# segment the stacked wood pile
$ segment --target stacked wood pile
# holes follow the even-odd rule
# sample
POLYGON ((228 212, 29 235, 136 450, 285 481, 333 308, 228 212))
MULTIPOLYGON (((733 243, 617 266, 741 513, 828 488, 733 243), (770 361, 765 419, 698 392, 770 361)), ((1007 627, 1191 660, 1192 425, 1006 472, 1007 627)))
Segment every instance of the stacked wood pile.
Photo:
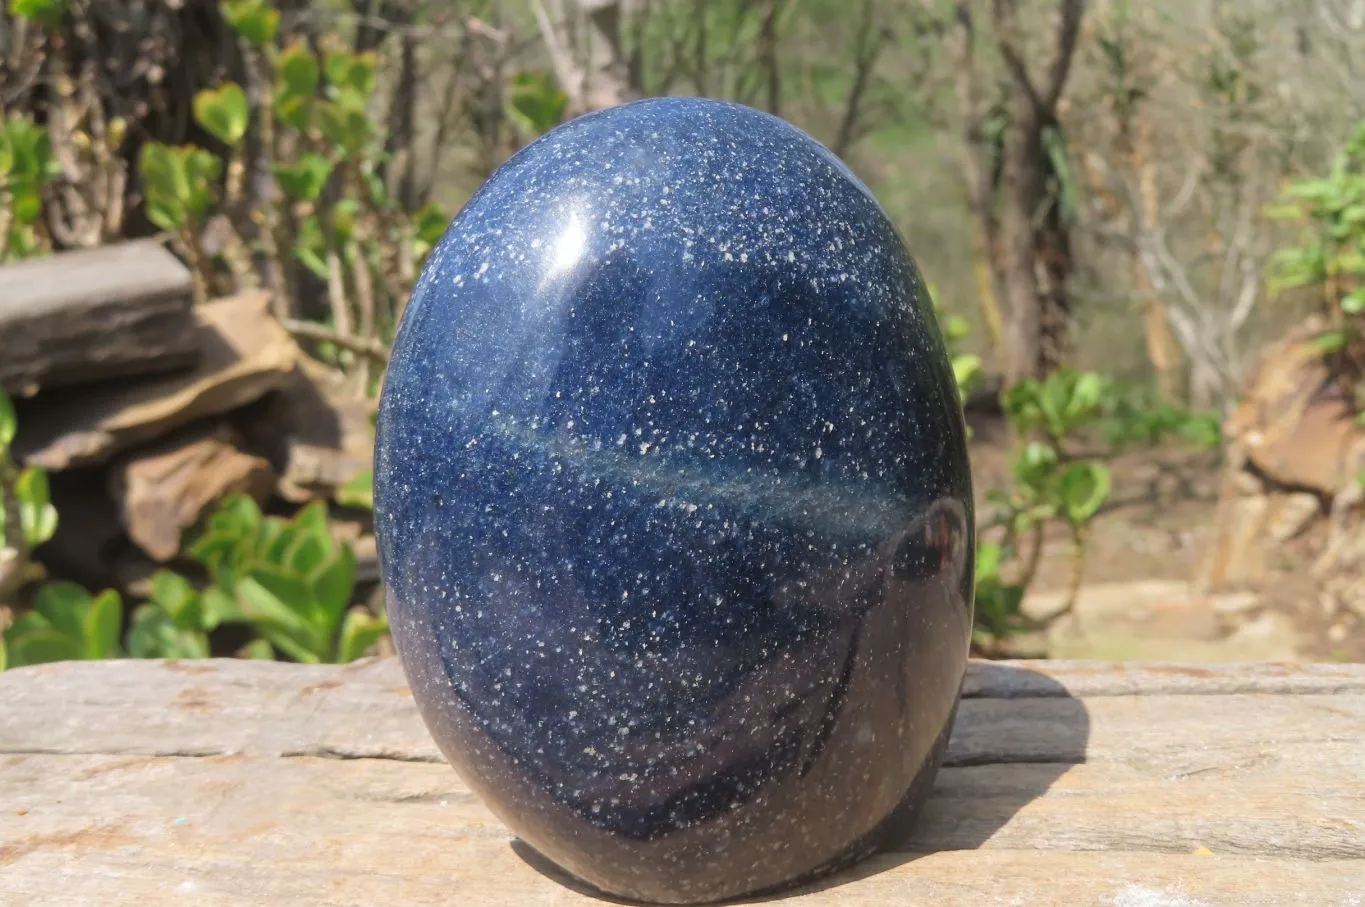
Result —
MULTIPOLYGON (((173 563, 203 517, 225 494, 250 494, 268 511, 285 513, 311 500, 334 498, 338 489, 371 466, 372 403, 343 376, 308 356, 270 313, 268 294, 250 293, 194 306, 191 274, 170 252, 155 242, 133 242, 62 254, 0 268, 0 383, 16 400, 20 427, 13 452, 22 463, 46 468, 60 519, 58 534, 35 554, 51 573, 94 589, 113 588, 137 598, 156 569, 173 563)), ((375 578, 374 548, 367 515, 335 509, 338 534, 353 538, 365 580, 375 578)))
POLYGON ((1365 492, 1365 426, 1359 422, 1354 402, 1334 378, 1315 340, 1325 327, 1313 319, 1267 351, 1245 383, 1240 404, 1225 424, 1226 465, 1213 542, 1203 567, 1202 582, 1209 589, 1262 582, 1288 544, 1295 543, 1313 554, 1315 576, 1321 581, 1322 607, 1344 633, 1348 624, 1365 623, 1365 536, 1361 524, 1365 492))

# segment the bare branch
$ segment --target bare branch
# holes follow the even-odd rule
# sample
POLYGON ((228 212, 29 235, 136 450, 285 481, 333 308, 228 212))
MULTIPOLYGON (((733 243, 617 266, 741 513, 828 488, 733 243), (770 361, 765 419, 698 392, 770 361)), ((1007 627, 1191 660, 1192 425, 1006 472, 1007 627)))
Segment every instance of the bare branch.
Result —
POLYGON ((285 318, 281 323, 285 330, 295 337, 314 341, 331 343, 338 347, 363 356, 382 364, 388 362, 388 350, 382 343, 371 338, 358 337, 332 330, 323 325, 313 322, 285 318))
POLYGON ((1056 46, 1046 88, 1043 94, 1043 105, 1049 110, 1055 108, 1065 87, 1075 54, 1076 46, 1085 9, 1085 0, 1062 0, 1062 6, 1056 46))

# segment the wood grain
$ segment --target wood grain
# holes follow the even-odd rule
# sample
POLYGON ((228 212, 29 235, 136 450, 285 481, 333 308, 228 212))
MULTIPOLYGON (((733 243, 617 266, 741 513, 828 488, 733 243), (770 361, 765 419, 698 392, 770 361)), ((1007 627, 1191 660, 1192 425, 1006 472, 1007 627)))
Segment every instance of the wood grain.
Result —
POLYGON ((151 374, 191 364, 200 352, 194 336, 191 274, 167 249, 154 242, 129 242, 24 261, 0 267, 0 387, 27 396, 40 388, 72 385, 118 376, 151 374))
MULTIPOLYGON (((579 904, 602 903, 511 837, 441 759, 418 719, 399 666, 388 658, 332 668, 235 661, 67 663, 0 674, 0 902, 31 905, 102 904, 579 904)), ((1198 667, 1024 662, 973 665, 948 760, 921 822, 909 839, 833 880, 782 899, 795 905, 974 904, 1255 905, 1361 904, 1365 880, 1365 666, 1198 667)))
POLYGON ((196 309, 186 333, 198 353, 194 368, 168 375, 146 378, 44 399, 21 417, 21 432, 14 442, 15 453, 24 463, 58 471, 104 462, 123 450, 160 437, 206 417, 232 412, 285 385, 294 370, 300 354, 292 339, 268 313, 269 294, 256 292, 213 301, 196 309))

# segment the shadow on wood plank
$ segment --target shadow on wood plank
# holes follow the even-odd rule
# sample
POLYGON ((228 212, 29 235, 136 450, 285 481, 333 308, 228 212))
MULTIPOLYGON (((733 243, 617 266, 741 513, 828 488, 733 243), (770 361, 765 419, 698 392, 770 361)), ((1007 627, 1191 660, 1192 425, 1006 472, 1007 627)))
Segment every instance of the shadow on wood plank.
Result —
MULTIPOLYGON (((767 903, 836 888, 882 873, 929 854, 942 851, 976 849, 985 843, 1021 810, 1045 794, 1071 766, 1084 761, 1090 733, 1088 709, 1059 682, 1039 672, 1011 665, 997 663, 972 666, 977 676, 964 693, 949 737, 935 748, 944 761, 926 801, 923 790, 908 790, 901 808, 869 837, 883 841, 872 853, 843 869, 804 883, 798 881, 779 889, 755 894, 729 903, 767 903), (1013 748, 1011 735, 997 724, 1000 709, 1019 699, 1048 699, 1044 748, 1033 744, 1013 748), (1013 764, 1021 767, 1001 784, 999 773, 974 773, 975 768, 1013 764)), ((518 838, 510 843, 511 850, 532 869, 576 892, 611 904, 636 904, 640 902, 614 897, 572 876, 518 838)))

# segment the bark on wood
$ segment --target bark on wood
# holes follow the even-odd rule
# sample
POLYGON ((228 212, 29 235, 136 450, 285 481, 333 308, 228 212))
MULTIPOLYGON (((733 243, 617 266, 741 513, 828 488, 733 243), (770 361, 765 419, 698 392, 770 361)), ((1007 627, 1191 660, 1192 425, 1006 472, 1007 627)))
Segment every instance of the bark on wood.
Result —
POLYGON ((268 314, 268 294, 256 293, 211 303, 196 311, 197 326, 191 333, 200 358, 192 371, 55 397, 21 418, 22 429, 15 443, 15 452, 24 462, 57 471, 105 461, 133 445, 155 439, 202 418, 235 410, 284 385, 300 354, 293 341, 268 314))
MULTIPOLYGON (((0 867, 16 903, 172 904, 191 896, 198 903, 601 904, 510 836, 443 761, 419 720, 398 663, 388 658, 335 668, 241 661, 68 663, 0 674, 0 867)), ((1365 884, 1365 804, 1357 787, 1365 765, 1365 665, 1204 666, 999 662, 972 665, 948 760, 918 828, 876 858, 788 898, 788 903, 818 905, 1059 903, 1064 904, 1262 905, 1351 903, 1365 884)))
POLYGON ((153 374, 191 365, 199 354, 192 303, 192 285, 189 271, 169 252, 157 243, 136 241, 20 262, 0 268, 0 386, 11 392, 28 396, 40 389, 92 382, 114 377, 153 374))

